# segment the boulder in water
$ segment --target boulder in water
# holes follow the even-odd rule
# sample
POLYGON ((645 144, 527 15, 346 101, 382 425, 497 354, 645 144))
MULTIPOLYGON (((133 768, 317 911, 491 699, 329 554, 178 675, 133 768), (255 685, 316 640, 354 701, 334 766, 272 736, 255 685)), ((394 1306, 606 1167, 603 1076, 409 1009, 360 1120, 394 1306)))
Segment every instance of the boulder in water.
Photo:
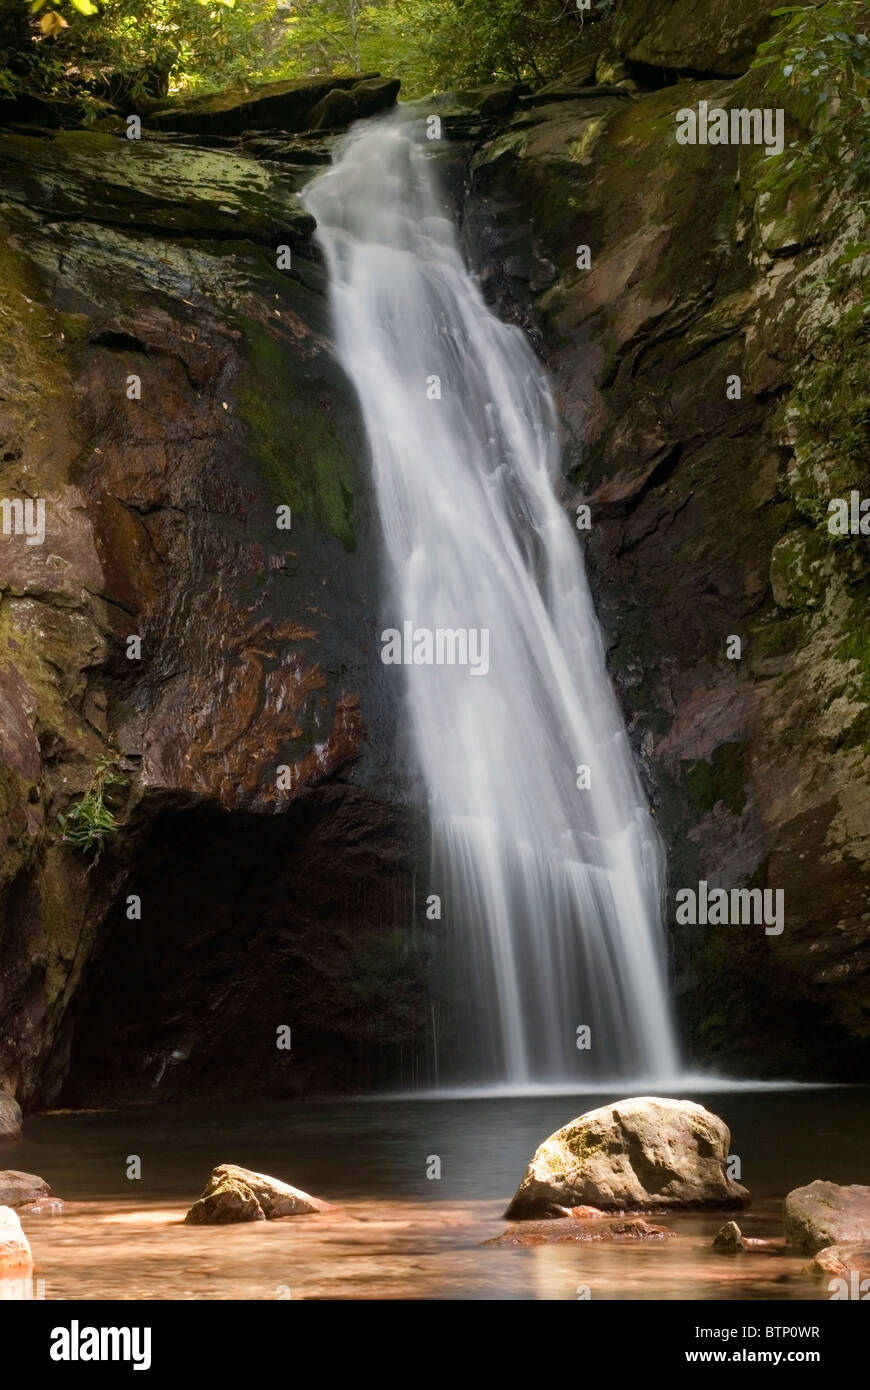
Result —
POLYGON ((16 1170, 2 1170, 0 1174, 0 1206, 16 1208, 39 1202, 50 1195, 52 1189, 45 1180, 32 1174, 16 1170))
POLYGON ((22 1116, 20 1108, 17 1102, 12 1096, 0 1091, 0 1142, 17 1140, 21 1138, 21 1124, 22 1116))
POLYGON ((731 1135, 723 1121, 700 1105, 682 1100, 642 1097, 623 1100, 584 1114, 550 1136, 536 1151, 505 1214, 509 1219, 527 1219, 560 1214, 559 1208, 588 1204, 607 1210, 643 1210, 745 1206, 750 1199, 747 1190, 728 1177, 725 1170, 731 1135))
POLYGON ((8 1206, 0 1206, 0 1278, 28 1275, 32 1272, 32 1256, 28 1240, 22 1229, 18 1215, 8 1206))
POLYGON ((276 1179, 232 1164, 223 1164, 214 1169, 201 1196, 184 1217, 187 1224, 226 1224, 314 1213, 331 1209, 329 1204, 276 1179))
POLYGON ((786 1239, 790 1245, 801 1251, 812 1254, 832 1246, 841 1246, 870 1241, 870 1187, 857 1185, 843 1186, 817 1179, 808 1185, 791 1191, 785 1198, 783 1215, 786 1239))

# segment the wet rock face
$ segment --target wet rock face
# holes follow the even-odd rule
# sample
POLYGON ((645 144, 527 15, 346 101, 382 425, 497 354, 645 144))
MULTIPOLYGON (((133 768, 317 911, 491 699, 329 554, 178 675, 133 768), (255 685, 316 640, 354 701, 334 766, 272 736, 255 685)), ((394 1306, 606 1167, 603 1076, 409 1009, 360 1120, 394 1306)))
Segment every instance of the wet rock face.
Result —
MULTIPOLYGON (((602 88, 519 110, 472 152, 465 226, 489 298, 528 329, 553 376, 565 434, 564 505, 592 509, 585 553, 610 661, 668 857, 668 905, 681 1025, 690 1055, 734 1074, 862 1078, 870 1052, 870 790, 867 541, 858 536, 839 542, 825 525, 829 498, 870 495, 864 388, 852 362, 867 376, 867 346, 848 327, 860 307, 862 270, 832 272, 861 240, 858 210, 759 190, 765 157, 757 148, 678 146, 675 113, 702 100, 728 108, 748 101, 742 83, 690 80, 630 98, 602 88), (703 881, 718 888, 751 887, 784 893, 784 931, 768 936, 761 924, 695 925, 678 922, 676 893, 703 881), (728 378, 740 378, 740 398, 728 398, 728 378)), ((665 19, 687 6, 640 7, 665 19)), ((685 65, 704 71, 703 54, 693 49, 685 65)))
MULTIPOLYGON (((124 1052, 122 1011, 104 1010, 104 1055, 124 1055, 135 1085, 151 1088, 173 1052, 186 1049, 192 1079, 210 1067, 187 1044, 205 1017, 217 1018, 233 956, 242 956, 249 922, 244 896, 219 902, 208 872, 210 826, 231 863, 237 834, 254 884, 277 883, 259 899, 273 930, 298 937, 312 979, 314 917, 332 932, 338 975, 319 979, 306 1065, 297 1069, 327 1084, 333 1058, 351 1085, 357 1065, 384 1071, 374 1053, 412 1053, 419 1013, 406 994, 417 989, 393 940, 395 912, 365 875, 378 872, 396 904, 412 904, 412 826, 388 809, 406 797, 391 766, 396 711, 376 660, 378 559, 364 436, 356 403, 332 356, 323 275, 296 192, 313 174, 310 162, 259 163, 243 142, 208 149, 150 137, 147 123, 141 143, 92 132, 0 134, 3 330, 0 352, 0 462, 3 497, 42 497, 47 521, 44 544, 28 545, 25 535, 0 536, 0 688, 4 700, 0 776, 2 1007, 0 1073, 28 1105, 57 1095, 73 1057, 87 1057, 93 1035, 73 1046, 85 999, 116 996, 120 978, 137 991, 110 936, 125 924, 140 942, 174 922, 168 957, 186 965, 166 977, 179 1017, 156 1047, 143 1028, 124 1052), (57 818, 82 793, 105 752, 116 755, 128 785, 113 804, 122 826, 95 869, 59 838, 57 818), (318 884, 276 871, 271 856, 286 854, 281 834, 257 835, 250 821, 280 819, 300 798, 311 808, 293 821, 294 844, 328 840, 336 891, 332 901, 318 884), (347 1015, 345 988, 359 947, 380 993, 382 1035, 360 1042, 347 1015), (179 947, 192 923, 218 970, 179 947), (141 898, 141 918, 126 917, 129 895, 141 898), (371 835, 369 859, 361 864, 357 838, 371 835), (148 864, 147 882, 136 873, 139 852, 148 864), (378 916, 360 921, 361 903, 378 916)), ((258 1018, 274 1040, 289 1003, 272 999, 272 961, 266 952, 246 959, 241 997, 271 999, 258 1018)), ((225 1074, 249 1090, 257 1079, 243 1061, 225 1074)), ((88 1064, 94 1085, 109 1082, 88 1064)), ((139 1010, 157 1028, 157 1010, 139 1010)))

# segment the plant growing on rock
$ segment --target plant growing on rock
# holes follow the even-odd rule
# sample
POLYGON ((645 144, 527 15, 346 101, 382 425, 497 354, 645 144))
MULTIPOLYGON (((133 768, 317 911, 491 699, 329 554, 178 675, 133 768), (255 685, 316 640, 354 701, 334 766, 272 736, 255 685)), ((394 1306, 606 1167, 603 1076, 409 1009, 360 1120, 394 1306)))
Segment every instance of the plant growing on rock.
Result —
POLYGON ((852 193, 870 181, 870 7, 851 0, 828 0, 826 4, 784 8, 772 12, 787 21, 774 37, 760 45, 753 69, 766 69, 767 88, 779 98, 790 114, 809 135, 772 160, 766 182, 771 186, 788 187, 804 176, 810 176, 823 192, 839 189, 852 193))
POLYGON ((65 814, 60 814, 58 818, 63 840, 86 854, 96 851, 94 863, 98 861, 107 840, 117 829, 116 816, 105 802, 105 795, 108 787, 126 785, 128 779, 119 771, 117 759, 111 755, 104 755, 98 761, 92 778, 82 798, 65 814))

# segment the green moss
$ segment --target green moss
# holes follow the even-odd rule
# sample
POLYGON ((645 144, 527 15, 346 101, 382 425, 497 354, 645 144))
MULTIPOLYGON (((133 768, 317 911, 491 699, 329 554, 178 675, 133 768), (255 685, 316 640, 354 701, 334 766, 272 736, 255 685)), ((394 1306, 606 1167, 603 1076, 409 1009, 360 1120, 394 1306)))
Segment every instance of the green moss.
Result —
POLYGON ((804 617, 798 615, 789 617, 778 615, 764 621, 751 629, 751 642, 749 646, 749 655, 752 662, 783 656, 798 650, 804 643, 806 632, 804 617))
POLYGON ((804 528, 787 534, 777 542, 771 557, 770 578, 775 601, 781 609, 798 609, 816 607, 823 599, 826 581, 824 561, 828 549, 820 532, 804 528))
POLYGON ((247 320, 244 325, 249 370, 237 395, 239 413, 256 438, 258 453, 277 504, 289 504, 294 514, 308 517, 336 536, 349 551, 355 547, 355 506, 356 472, 352 453, 338 432, 336 422, 309 382, 298 378, 298 367, 289 353, 258 324, 247 320))
POLYGON ((836 322, 825 327, 817 338, 793 399, 796 438, 795 465, 790 475, 796 503, 802 514, 817 522, 826 521, 829 499, 848 495, 849 489, 870 482, 870 301, 851 305, 836 322))
POLYGON ((67 345, 73 345, 85 341, 89 334, 91 327, 91 320, 86 314, 58 313, 56 317, 67 345))
POLYGON ((735 814, 740 814, 746 802, 746 764, 747 744, 740 742, 720 744, 713 752, 709 760, 685 762, 684 787, 687 801, 694 819, 700 819, 711 811, 715 805, 722 803, 735 814))

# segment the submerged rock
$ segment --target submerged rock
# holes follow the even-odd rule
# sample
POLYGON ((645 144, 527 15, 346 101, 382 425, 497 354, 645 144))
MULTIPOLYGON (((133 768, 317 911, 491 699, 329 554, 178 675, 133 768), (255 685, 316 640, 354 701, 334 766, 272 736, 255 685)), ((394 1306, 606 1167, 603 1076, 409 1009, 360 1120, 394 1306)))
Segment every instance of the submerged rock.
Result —
POLYGON ((0 1174, 0 1205, 15 1208, 38 1202, 50 1196, 51 1188, 45 1180, 32 1174, 16 1170, 2 1170, 0 1174))
POLYGON ((851 1275, 857 1275, 860 1281, 870 1277, 870 1241, 859 1244, 827 1247, 816 1254, 811 1267, 814 1271, 851 1281, 851 1275))
POLYGON ((747 1190, 726 1176, 725 1167, 731 1135, 723 1121, 704 1108, 689 1101, 646 1097, 629 1099, 589 1112, 554 1133, 536 1150, 505 1216, 522 1219, 551 1215, 558 1208, 589 1204, 606 1209, 659 1209, 744 1206, 750 1198, 747 1190))
POLYGON ((22 1116, 20 1107, 14 1098, 4 1093, 0 1093, 0 1142, 17 1140, 21 1138, 21 1122, 22 1116))
POLYGON ((503 1246, 522 1247, 558 1243, 585 1243, 592 1242, 615 1243, 630 1241, 660 1240, 673 1238, 674 1233, 667 1228, 636 1219, 628 1220, 579 1220, 568 1222, 557 1222, 547 1219, 511 1226, 498 1236, 482 1243, 488 1246, 503 1246))
POLYGON ((32 1271, 32 1256, 28 1240, 22 1229, 18 1216, 10 1207, 0 1206, 0 1277, 27 1275, 32 1271))
POLYGON ((870 1240, 870 1187, 857 1185, 842 1186, 817 1179, 807 1186, 793 1190, 785 1198, 783 1216, 786 1239, 790 1245, 811 1255, 828 1247, 849 1245, 870 1240))
POLYGON ((225 1164, 214 1169, 201 1196, 184 1217, 187 1224, 226 1224, 313 1213, 331 1209, 329 1204, 276 1179, 235 1165, 225 1164))

